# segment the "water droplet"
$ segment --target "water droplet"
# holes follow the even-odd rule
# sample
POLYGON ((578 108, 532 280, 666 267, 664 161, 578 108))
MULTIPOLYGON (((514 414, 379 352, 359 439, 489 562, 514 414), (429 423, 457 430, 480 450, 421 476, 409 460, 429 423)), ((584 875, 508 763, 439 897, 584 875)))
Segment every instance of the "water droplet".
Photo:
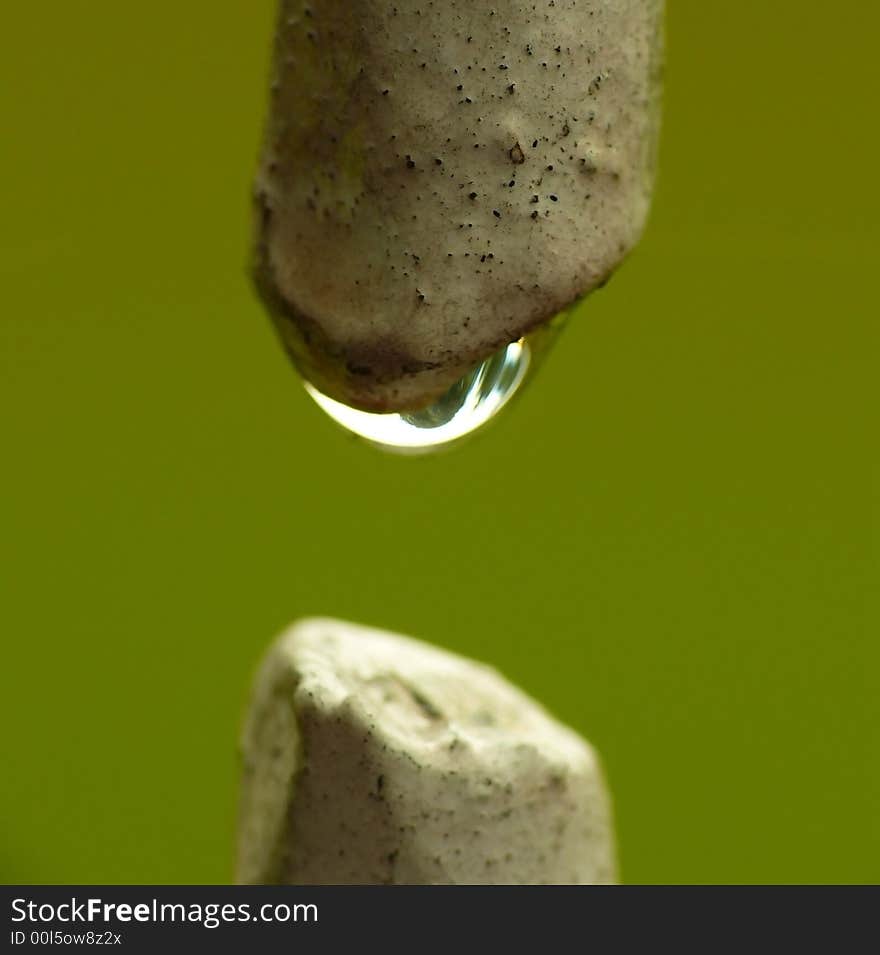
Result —
POLYGON ((413 413, 390 413, 384 414, 365 412, 331 399, 307 382, 305 386, 309 394, 328 415, 349 431, 386 450, 406 454, 420 454, 447 447, 481 428, 497 415, 522 385, 532 361, 531 349, 526 339, 506 346, 461 379, 434 404, 423 410, 413 413))

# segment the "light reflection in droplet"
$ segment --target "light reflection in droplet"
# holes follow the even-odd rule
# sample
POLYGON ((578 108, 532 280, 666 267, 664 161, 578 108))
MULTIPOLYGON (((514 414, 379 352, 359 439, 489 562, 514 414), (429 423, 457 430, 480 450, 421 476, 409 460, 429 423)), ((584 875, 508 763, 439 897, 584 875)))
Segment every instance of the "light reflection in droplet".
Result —
POLYGON ((424 410, 409 414, 392 413, 380 414, 361 411, 329 398, 307 382, 306 389, 319 406, 333 419, 349 431, 386 450, 407 454, 425 453, 448 446, 474 432, 494 418, 520 387, 527 373, 531 358, 530 348, 524 339, 505 347, 461 379, 437 402, 424 410))

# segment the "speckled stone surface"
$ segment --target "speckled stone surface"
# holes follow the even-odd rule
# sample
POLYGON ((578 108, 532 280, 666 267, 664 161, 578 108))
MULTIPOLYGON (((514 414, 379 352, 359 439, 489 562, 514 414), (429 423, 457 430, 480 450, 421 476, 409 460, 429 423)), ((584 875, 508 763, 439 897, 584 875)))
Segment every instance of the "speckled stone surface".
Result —
POLYGON ((411 639, 334 620, 307 620, 293 627, 273 647, 259 671, 243 735, 243 776, 237 871, 238 882, 285 884, 477 884, 604 883, 615 879, 614 848, 609 802, 597 759, 591 747, 492 669, 411 639))
POLYGON ((479 360, 549 320, 583 294, 603 283, 638 239, 648 211, 657 135, 662 44, 662 0, 281 0, 269 120, 256 186, 256 280, 289 351, 304 374, 329 396, 366 410, 411 410, 432 402, 479 360))

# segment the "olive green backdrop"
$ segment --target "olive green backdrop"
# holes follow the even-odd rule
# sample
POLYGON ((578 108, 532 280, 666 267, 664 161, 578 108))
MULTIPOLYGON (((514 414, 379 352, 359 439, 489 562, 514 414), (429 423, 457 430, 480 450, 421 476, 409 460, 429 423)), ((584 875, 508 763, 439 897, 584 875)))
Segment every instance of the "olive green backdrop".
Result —
POLYGON ((288 365, 248 285, 249 181, 261 128, 273 12, 269 1, 17 4, 5 11, 0 44, 0 417, 0 721, 0 879, 12 882, 221 882, 230 879, 236 795, 236 735, 252 669, 272 636, 297 616, 323 613, 408 632, 494 663, 600 746, 615 795, 623 876, 629 882, 880 881, 880 781, 874 448, 878 253, 876 3, 793 0, 673 0, 670 11, 667 109, 658 199, 645 243, 607 289, 589 300, 519 404, 484 437, 436 459, 400 460, 356 444, 320 415, 288 365))

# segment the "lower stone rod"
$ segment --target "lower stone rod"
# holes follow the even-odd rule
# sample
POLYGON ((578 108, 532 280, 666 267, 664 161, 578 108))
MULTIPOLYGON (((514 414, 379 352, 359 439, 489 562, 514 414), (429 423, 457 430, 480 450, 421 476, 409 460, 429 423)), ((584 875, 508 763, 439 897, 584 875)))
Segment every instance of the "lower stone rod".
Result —
POLYGON ((243 884, 591 884, 612 882, 616 876, 610 803, 597 757, 591 746, 491 668, 412 639, 331 619, 309 619, 292 626, 270 650, 259 671, 242 733, 243 768, 236 879, 243 884))

